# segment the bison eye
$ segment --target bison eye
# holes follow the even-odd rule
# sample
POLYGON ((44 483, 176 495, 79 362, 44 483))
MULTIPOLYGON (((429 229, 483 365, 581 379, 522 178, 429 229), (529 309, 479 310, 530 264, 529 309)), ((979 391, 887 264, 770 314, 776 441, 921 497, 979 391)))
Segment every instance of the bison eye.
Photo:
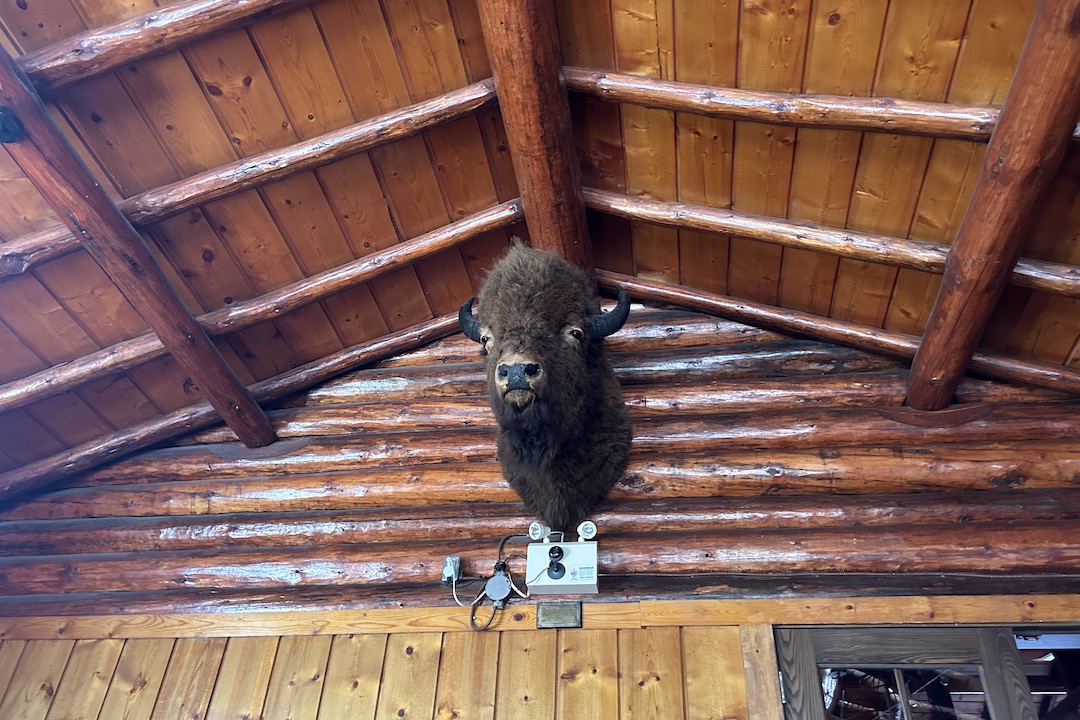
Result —
POLYGON ((570 329, 570 334, 575 340, 582 341, 584 337, 582 330, 576 328, 570 329))

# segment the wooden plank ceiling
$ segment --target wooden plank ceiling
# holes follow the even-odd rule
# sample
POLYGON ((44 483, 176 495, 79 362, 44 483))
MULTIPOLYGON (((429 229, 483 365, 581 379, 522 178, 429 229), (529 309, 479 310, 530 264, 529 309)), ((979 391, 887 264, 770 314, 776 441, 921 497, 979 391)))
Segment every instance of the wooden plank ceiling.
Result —
MULTIPOLYGON (((109 485, 195 481, 182 473, 206 459, 190 448, 160 451, 113 467, 107 461, 216 422, 224 394, 170 354, 177 341, 153 333, 143 300, 82 249, 30 161, 38 121, 51 119, 148 250, 199 329, 218 347, 224 378, 265 406, 353 368, 398 354, 455 331, 453 315, 515 234, 543 245, 593 264, 602 290, 623 286, 639 301, 675 304, 785 333, 769 339, 798 345, 795 335, 827 341, 821 352, 862 353, 874 374, 868 400, 813 373, 776 371, 773 376, 799 388, 764 426, 736 433, 723 413, 748 408, 708 374, 659 379, 640 402, 694 409, 686 425, 641 411, 638 452, 689 436, 706 443, 688 453, 749 452, 724 467, 762 466, 751 454, 855 446, 873 462, 839 473, 849 483, 917 481, 908 466, 878 465, 896 446, 957 442, 973 463, 1003 460, 1040 488, 1067 488, 1078 434, 1068 393, 1080 395, 1080 132, 1072 132, 1080 90, 1065 75, 1078 48, 1066 20, 1076 0, 1042 2, 1039 48, 1004 112, 1001 108, 1036 14, 1036 0, 844 0, 838 2, 639 0, 540 3, 463 0, 255 0, 29 0, 0 7, 0 42, 44 99, 46 111, 0 151, 0 492, 7 520, 47 520, 96 481, 109 485), (951 364, 1003 382, 962 386, 955 400, 1001 403, 931 421, 911 421, 902 367, 916 356, 957 234, 996 244, 969 252, 998 258, 995 281, 967 278, 961 292, 1007 282, 997 303, 993 286, 978 312, 958 298, 968 343, 947 323, 931 333, 951 364), (1017 229, 966 211, 974 192, 989 211, 1007 181, 1027 189, 1017 229), (769 439, 808 422, 796 397, 819 397, 823 406, 844 406, 795 447, 769 439), (988 142, 1021 150, 1001 178, 981 172, 988 142), (538 13, 527 25, 551 30, 516 44, 512 23, 484 23, 498 13, 538 13), (68 477, 48 511, 17 498, 68 477), (1014 160, 1038 156, 1045 175, 1014 181, 1014 160), (914 422, 963 427, 942 438, 903 430, 914 422), (530 146, 538 115, 555 126, 550 145, 530 146), (857 405, 892 405, 902 419, 882 430, 878 414, 857 405), (557 48, 570 94, 568 119, 560 110, 557 48), (1042 137, 1031 137, 1024 111, 1045 120, 1042 137), (532 78, 530 59, 549 58, 547 73, 532 78), (588 242, 579 241, 581 204, 588 208, 588 242), (709 390, 697 405, 679 393, 709 390)), ((417 451, 479 462, 484 499, 511 500, 490 472, 489 424, 473 397, 459 410, 398 395, 377 399, 411 418, 417 451), (471 451, 420 430, 477 426, 482 437, 471 451)), ((264 458, 292 459, 298 436, 399 430, 386 407, 358 419, 321 417, 307 433, 289 410, 269 414, 279 441, 264 458)), ((1062 492, 1048 514, 986 521, 1054 523, 1050 537, 1074 520, 1071 495, 1062 492)), ((1001 485, 966 466, 964 479, 912 486, 935 494, 1001 485)), ((688 357, 726 356, 729 337, 694 337, 688 357)), ((1075 548, 1066 542, 1045 556, 1043 569, 1073 572, 1075 548)), ((1029 550, 1047 539, 1036 527, 1027 535, 994 536, 1003 546, 1029 550)), ((915 380, 943 376, 941 357, 924 356, 915 380)), ((251 446, 270 438, 234 419, 231 430, 251 446)), ((834 547, 798 570, 847 569, 827 560, 834 547)), ((333 439, 311 441, 314 455, 342 451, 333 439)), ((688 485, 668 490, 674 503, 698 496, 688 485)), ((44 592, 29 573, 16 596, 44 592)), ((913 531, 897 547, 917 547, 930 537, 913 531)), ((697 570, 740 572, 739 566, 704 562, 697 570)), ((952 570, 944 549, 926 567, 952 570)), ((661 329, 675 320, 638 309, 661 329)), ((5 98, 18 83, 11 71, 0 83, 5 98)), ((906 493, 894 485, 855 492, 906 493)), ((622 569, 640 570, 626 548, 622 569)), ((669 337, 643 328, 633 338, 669 337)), ((645 338, 640 352, 665 351, 645 338)), ((105 591, 91 582, 76 593, 105 591)))

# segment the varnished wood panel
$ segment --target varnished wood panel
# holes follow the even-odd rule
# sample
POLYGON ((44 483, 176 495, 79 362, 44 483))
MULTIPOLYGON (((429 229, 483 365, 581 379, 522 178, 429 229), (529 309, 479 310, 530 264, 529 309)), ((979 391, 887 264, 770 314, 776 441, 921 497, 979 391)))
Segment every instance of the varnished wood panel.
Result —
POLYGON ((685 711, 684 694, 682 685, 683 667, 679 628, 666 627, 635 629, 619 631, 620 705, 620 716, 624 717, 660 719, 683 716, 685 711))
POLYGON ((7 684, 6 692, 0 702, 0 716, 32 720, 45 718, 53 702, 76 641, 32 641, 25 644, 14 672, 7 684))
POLYGON ((133 639, 125 642, 117 665, 100 711, 102 717, 122 718, 126 720, 149 720, 154 710, 162 685, 162 681, 176 642, 172 639, 133 639))
POLYGON ((503 633, 500 642, 496 704, 496 717, 511 720, 554 717, 555 704, 557 656, 557 633, 553 629, 521 634, 515 633, 503 633))
POLYGON ((268 686, 264 716, 269 717, 278 717, 296 720, 317 720, 331 648, 332 638, 327 636, 280 638, 268 686))
POLYGON ((259 637, 255 638, 230 638, 227 642, 206 715, 207 720, 227 720, 240 717, 259 717, 263 712, 270 678, 279 644, 279 637, 259 637))
POLYGON ((157 720, 175 717, 205 717, 226 648, 227 642, 225 638, 192 638, 176 639, 161 685, 151 718, 157 720))
POLYGON ((387 635, 374 634, 370 635, 338 635, 333 638, 320 707, 319 720, 369 720, 374 719, 383 662, 387 644, 387 635))
POLYGON ((439 634, 406 634, 394 634, 388 638, 376 713, 376 717, 428 718, 432 716, 437 686, 442 638, 439 634))
POLYGON ((438 686, 435 702, 435 717, 439 720, 454 720, 458 718, 475 718, 479 720, 494 720, 497 678, 499 666, 500 638, 497 633, 449 633, 444 635, 440 663, 438 686))
POLYGON ((618 643, 618 632, 614 630, 564 630, 559 632, 557 697, 557 717, 575 717, 607 718, 616 716, 619 696, 618 643))
POLYGON ((747 686, 745 676, 742 647, 742 638, 738 627, 684 628, 682 632, 683 656, 686 694, 686 717, 718 720, 734 717, 745 718, 748 714, 747 686))

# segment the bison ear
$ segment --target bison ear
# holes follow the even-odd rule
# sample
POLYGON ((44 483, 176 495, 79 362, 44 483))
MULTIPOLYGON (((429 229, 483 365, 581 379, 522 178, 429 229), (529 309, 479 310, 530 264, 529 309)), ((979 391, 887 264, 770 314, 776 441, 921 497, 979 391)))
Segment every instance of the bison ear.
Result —
POLYGON ((471 298, 460 307, 458 316, 459 324, 464 335, 475 342, 480 342, 480 322, 472 315, 472 308, 475 298, 471 298))
POLYGON ((590 336, 599 339, 617 332, 624 324, 628 316, 630 308, 630 301, 625 291, 620 287, 618 291, 618 304, 613 310, 605 314, 590 316, 588 319, 590 336))

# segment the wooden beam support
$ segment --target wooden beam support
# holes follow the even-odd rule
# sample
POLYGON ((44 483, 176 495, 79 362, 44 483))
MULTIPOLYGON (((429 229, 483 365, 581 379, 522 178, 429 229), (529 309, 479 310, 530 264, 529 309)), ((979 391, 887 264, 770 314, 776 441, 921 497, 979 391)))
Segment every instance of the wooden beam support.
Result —
MULTIPOLYGON (((52 483, 58 480, 190 431, 205 427, 218 419, 209 403, 200 403, 118 432, 7 472, 0 475, 0 506, 14 498, 52 483)), ((408 328, 396 334, 352 347, 251 386, 253 395, 261 401, 269 401, 300 390, 355 367, 419 346, 458 329, 456 313, 408 328)))
MULTIPOLYGON (((610 101, 721 118, 770 124, 904 134, 987 142, 999 118, 1000 108, 993 106, 967 105, 911 100, 899 98, 859 98, 846 96, 794 94, 712 86, 565 66, 563 73, 568 89, 610 101)), ((1076 127, 1073 138, 1080 141, 1080 127, 1076 127)))
MULTIPOLYGON (((520 201, 514 200, 493 207, 415 238, 282 287, 260 296, 232 304, 199 316, 196 320, 201 330, 211 336, 234 332, 315 302, 461 244, 478 235, 510 225, 521 219, 520 201)), ((165 345, 153 334, 121 342, 92 354, 0 386, 0 412, 48 397, 111 372, 122 371, 165 355, 165 345)))
POLYGON ((266 415, 195 319, 162 272, 141 237, 117 209, 55 125, 28 81, 6 53, 0 53, 0 103, 16 117, 24 129, 25 137, 7 142, 6 148, 51 207, 131 303, 222 418, 230 425, 245 444, 255 448, 277 440, 266 415))
POLYGON ((164 53, 196 40, 250 23, 276 12, 283 12, 308 0, 187 0, 162 8, 157 8, 129 19, 81 33, 23 56, 18 62, 40 92, 46 92, 103 73, 130 62, 139 61, 164 53))
MULTIPOLYGON (((585 207, 634 220, 681 228, 697 229, 826 253, 842 257, 937 273, 944 272, 949 250, 949 245, 829 227, 813 223, 774 218, 684 202, 665 202, 588 188, 583 188, 585 207)), ((1063 295, 1072 298, 1080 298, 1080 266, 1021 258, 1007 278, 1011 284, 1063 295)))
POLYGON ((570 111, 566 91, 560 76, 561 64, 553 0, 479 0, 478 7, 484 39, 493 73, 517 182, 519 186, 532 246, 553 251, 591 272, 593 267, 580 185, 580 174, 572 135, 570 111))
POLYGON ((1074 0, 1042 0, 1014 75, 997 128, 991 139, 965 215, 952 245, 941 286, 912 367, 908 403, 919 410, 938 410, 948 406, 987 325, 1032 222, 1039 203, 1064 157, 1080 108, 1080 83, 1076 79, 1076 69, 1080 64, 1080 5, 1074 0))
MULTIPOLYGON (((914 336, 768 305, 606 271, 597 271, 598 284, 610 290, 620 286, 636 298, 674 304, 684 308, 697 310, 787 333, 838 343, 903 359, 914 358, 920 341, 914 336)), ((995 379, 1026 384, 1080 396, 1080 372, 1064 366, 1015 359, 989 353, 976 352, 972 357, 970 367, 972 371, 995 379)))
MULTIPOLYGON (((418 134, 427 129, 447 123, 474 112, 495 100, 494 81, 485 80, 428 100, 380 115, 316 137, 239 160, 133 196, 120 202, 118 208, 133 225, 141 227, 203 204, 270 182, 322 166, 348 156, 418 134)), ((80 245, 66 227, 58 226, 33 233, 0 245, 0 280, 26 271, 34 266, 76 250, 80 245)))

